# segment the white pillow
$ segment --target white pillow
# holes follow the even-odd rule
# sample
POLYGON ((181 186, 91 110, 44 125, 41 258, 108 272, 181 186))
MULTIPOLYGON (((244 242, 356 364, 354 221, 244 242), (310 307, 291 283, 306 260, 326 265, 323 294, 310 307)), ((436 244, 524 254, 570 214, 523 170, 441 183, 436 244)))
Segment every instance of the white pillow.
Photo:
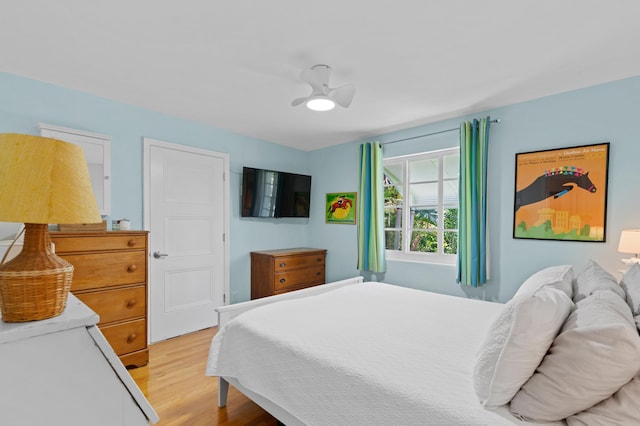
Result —
POLYGON ((610 290, 616 293, 624 300, 626 297, 624 291, 613 276, 593 260, 589 260, 585 268, 579 273, 574 281, 573 296, 573 301, 576 303, 592 294, 596 291, 601 290, 610 290))
POLYGON ((625 301, 612 291, 602 290, 578 302, 575 309, 569 316, 548 352, 534 374, 522 387, 511 401, 510 409, 517 418, 538 422, 558 421, 587 409, 609 397, 640 372, 640 338, 630 310, 625 301))
POLYGON ((633 425, 640 425, 640 376, 637 376, 625 385, 611 397, 584 411, 566 419, 569 426, 578 426, 582 425, 595 426, 605 426, 618 425, 622 426, 633 425))
POLYGON ((474 371, 474 387, 479 400, 486 408, 491 409, 508 403, 520 388, 531 376, 540 363, 574 305, 570 298, 563 292, 554 288, 543 287, 533 293, 520 295, 509 301, 491 327, 478 353, 474 371))
POLYGON ((620 285, 626 294, 626 300, 629 305, 630 306, 634 316, 640 315, 640 264, 634 262, 625 273, 621 280, 620 285))
POLYGON ((524 282, 517 291, 514 297, 525 294, 530 294, 544 286, 549 286, 565 292, 569 298, 573 298, 573 293, 572 284, 575 277, 574 271, 571 265, 559 265, 557 266, 548 267, 533 274, 526 280, 524 282))

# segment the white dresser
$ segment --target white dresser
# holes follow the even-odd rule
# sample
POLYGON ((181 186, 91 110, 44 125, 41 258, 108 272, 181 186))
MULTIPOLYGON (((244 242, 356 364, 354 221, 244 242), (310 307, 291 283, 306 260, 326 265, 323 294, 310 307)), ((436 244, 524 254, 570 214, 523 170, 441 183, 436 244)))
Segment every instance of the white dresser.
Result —
POLYGON ((98 316, 70 293, 65 311, 60 316, 45 320, 22 323, 0 323, 0 423, 13 426, 45 424, 49 425, 82 426, 148 425, 158 421, 157 415, 97 327, 98 316))

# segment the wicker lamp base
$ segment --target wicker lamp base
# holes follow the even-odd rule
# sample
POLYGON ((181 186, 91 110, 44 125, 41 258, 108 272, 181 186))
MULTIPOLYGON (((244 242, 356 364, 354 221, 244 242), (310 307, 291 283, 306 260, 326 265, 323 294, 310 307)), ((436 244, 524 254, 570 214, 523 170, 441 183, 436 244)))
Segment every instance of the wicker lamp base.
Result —
POLYGON ((52 253, 48 229, 48 224, 25 224, 25 238, 22 252, 9 262, 0 265, 0 306, 3 322, 23 322, 46 319, 59 315, 64 310, 71 285, 73 273, 73 267, 70 263, 52 253))

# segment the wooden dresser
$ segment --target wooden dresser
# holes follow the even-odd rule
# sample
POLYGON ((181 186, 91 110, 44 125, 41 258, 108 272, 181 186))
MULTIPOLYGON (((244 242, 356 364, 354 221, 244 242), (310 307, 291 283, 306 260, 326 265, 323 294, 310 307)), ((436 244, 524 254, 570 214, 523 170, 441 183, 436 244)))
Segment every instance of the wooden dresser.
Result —
POLYGON ((84 231, 82 232, 50 232, 51 238, 55 245, 56 254, 70 262, 74 267, 74 273, 71 289, 72 293, 97 313, 100 318, 98 326, 125 366, 142 366, 148 364, 147 325, 147 253, 148 231, 84 231))
POLYGON ((325 283, 325 272, 326 250, 310 248, 293 248, 287 249, 251 252, 251 298, 255 299, 318 285, 325 283))

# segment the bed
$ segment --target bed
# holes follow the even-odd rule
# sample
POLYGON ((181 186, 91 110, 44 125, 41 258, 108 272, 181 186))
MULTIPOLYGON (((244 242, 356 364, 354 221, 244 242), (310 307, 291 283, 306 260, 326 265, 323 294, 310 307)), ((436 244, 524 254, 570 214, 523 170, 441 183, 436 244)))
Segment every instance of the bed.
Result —
MULTIPOLYGON (((506 405, 487 407, 480 403, 474 387, 478 350, 483 345, 490 328, 505 311, 504 304, 450 296, 375 282, 365 282, 358 277, 321 286, 219 308, 220 329, 211 344, 206 374, 219 377, 219 406, 225 406, 228 386, 233 385, 287 426, 323 424, 342 425, 409 425, 413 424, 462 425, 493 425, 533 424, 515 417, 506 405)), ((564 420, 552 423, 545 420, 545 424, 565 424, 564 420)))

